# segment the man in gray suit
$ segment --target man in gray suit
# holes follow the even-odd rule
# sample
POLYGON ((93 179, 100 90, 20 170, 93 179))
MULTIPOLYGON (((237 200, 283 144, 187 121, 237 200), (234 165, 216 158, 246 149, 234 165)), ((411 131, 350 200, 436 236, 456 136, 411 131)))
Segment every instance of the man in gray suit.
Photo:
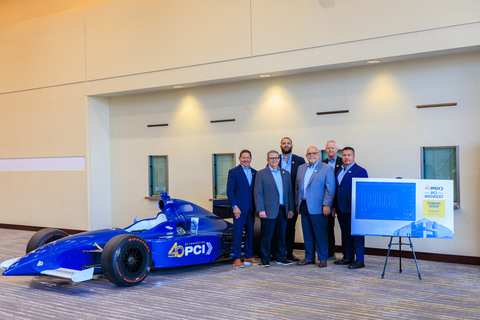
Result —
POLYGON ((294 202, 292 185, 289 172, 278 167, 280 157, 277 151, 272 150, 267 153, 267 167, 257 172, 254 187, 254 192, 255 206, 261 220, 261 264, 266 267, 270 266, 271 253, 270 252, 270 245, 274 231, 277 237, 277 252, 275 253, 277 264, 291 265, 292 263, 286 259, 286 251, 285 236, 287 223, 287 219, 291 218, 294 213, 294 202))
POLYGON ((335 180, 334 171, 331 166, 320 161, 320 154, 318 148, 312 146, 307 149, 307 157, 308 163, 301 165, 298 169, 296 181, 296 193, 295 202, 301 218, 305 249, 305 259, 297 263, 298 265, 315 264, 315 247, 320 261, 318 267, 326 267, 328 255, 328 235, 327 230, 328 218, 334 197, 335 193, 335 180))

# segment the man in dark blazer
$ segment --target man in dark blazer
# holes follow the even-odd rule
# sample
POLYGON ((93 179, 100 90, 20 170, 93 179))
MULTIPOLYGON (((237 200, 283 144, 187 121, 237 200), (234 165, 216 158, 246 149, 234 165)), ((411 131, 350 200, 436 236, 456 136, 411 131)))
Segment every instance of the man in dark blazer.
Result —
POLYGON ((290 175, 286 170, 279 168, 278 164, 280 160, 279 153, 273 150, 267 153, 268 166, 257 172, 254 187, 254 196, 256 209, 261 220, 261 264, 266 267, 270 266, 271 254, 270 249, 273 233, 276 232, 277 240, 277 250, 275 253, 277 264, 291 265, 292 263, 286 259, 285 237, 286 221, 293 216, 294 204, 293 193, 290 175))
POLYGON ((248 150, 242 150, 239 157, 240 164, 233 169, 229 170, 227 184, 227 195, 234 215, 233 224, 234 224, 233 231, 234 266, 238 268, 242 268, 246 265, 257 264, 261 263, 253 257, 253 241, 255 212, 255 206, 254 202, 253 189, 256 172, 250 165, 251 161, 251 152, 248 150), (244 244, 245 248, 245 258, 242 264, 241 257, 242 237, 244 228, 245 232, 244 244))
POLYGON ((349 265, 349 269, 356 269, 365 267, 364 260, 365 238, 364 236, 351 236, 351 209, 352 187, 352 178, 369 178, 366 170, 355 163, 355 152, 353 148, 349 147, 345 147, 342 152, 342 157, 344 165, 342 170, 340 170, 336 178, 337 194, 337 200, 334 206, 337 214, 345 244, 345 255, 343 259, 334 262, 335 264, 342 265, 349 265))
POLYGON ((300 166, 298 170, 296 184, 295 201, 298 211, 301 216, 302 227, 305 247, 305 259, 297 264, 300 265, 315 264, 315 253, 316 247, 319 259, 319 267, 327 267, 328 247, 328 241, 327 226, 331 208, 335 192, 335 180, 334 171, 332 167, 319 161, 320 155, 318 148, 312 146, 307 149, 306 155, 308 163, 300 166))
MULTIPOLYGON (((297 173, 299 166, 305 163, 304 158, 296 155, 292 153, 293 147, 292 140, 288 137, 284 137, 281 141, 280 147, 282 152, 279 164, 280 168, 287 170, 290 174, 291 178, 290 180, 292 184, 292 190, 295 191, 295 184, 297 173)), ((286 259, 293 261, 299 261, 299 259, 293 255, 294 246, 295 240, 295 232, 296 224, 298 216, 298 212, 294 211, 293 217, 287 221, 286 233, 285 237, 286 243, 286 259)))
MULTIPOLYGON (((336 142, 333 140, 331 140, 326 143, 325 150, 326 154, 329 155, 327 159, 323 160, 324 163, 328 164, 334 168, 335 178, 337 174, 342 168, 343 163, 342 158, 337 156, 338 148, 336 142)), ((332 214, 328 216, 328 223, 327 227, 328 237, 328 260, 335 259, 335 236, 334 232, 335 222, 335 208, 332 208, 332 214)), ((337 195, 335 193, 335 200, 337 195)), ((343 247, 343 240, 342 245, 343 247)))

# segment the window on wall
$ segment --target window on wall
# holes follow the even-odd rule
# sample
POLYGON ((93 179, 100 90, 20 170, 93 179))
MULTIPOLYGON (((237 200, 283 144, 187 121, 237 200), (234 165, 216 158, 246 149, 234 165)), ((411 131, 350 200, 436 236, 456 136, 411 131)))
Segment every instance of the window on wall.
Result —
POLYGON ((149 156, 150 168, 150 196, 159 196, 163 192, 168 192, 168 162, 167 156, 149 156))
MULTIPOLYGON (((322 150, 321 153, 321 159, 322 161, 328 158, 328 154, 324 151, 326 150, 322 150)), ((342 158, 342 150, 344 149, 339 149, 337 152, 337 156, 341 158, 342 158)))
POLYGON ((235 166, 235 154, 213 154, 213 198, 226 198, 227 196, 226 191, 227 185, 228 171, 235 166))
POLYGON ((432 179, 453 180, 455 209, 460 207, 459 180, 459 158, 458 146, 454 146, 452 147, 421 147, 422 177, 424 179, 432 179))

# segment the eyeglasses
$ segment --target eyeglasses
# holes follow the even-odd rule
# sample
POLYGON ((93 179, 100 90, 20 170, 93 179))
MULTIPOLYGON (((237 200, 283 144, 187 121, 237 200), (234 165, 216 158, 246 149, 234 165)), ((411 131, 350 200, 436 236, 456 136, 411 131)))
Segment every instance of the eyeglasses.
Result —
POLYGON ((311 153, 307 153, 307 156, 317 155, 319 152, 313 152, 311 153))
POLYGON ((278 160, 281 158, 279 157, 269 157, 268 160, 278 160))

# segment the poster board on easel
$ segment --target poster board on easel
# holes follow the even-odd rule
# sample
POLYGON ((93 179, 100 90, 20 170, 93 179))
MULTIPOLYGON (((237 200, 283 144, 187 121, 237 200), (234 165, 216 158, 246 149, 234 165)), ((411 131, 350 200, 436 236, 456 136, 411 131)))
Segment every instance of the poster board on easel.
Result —
POLYGON ((454 238, 454 221, 453 180, 412 179, 354 178, 352 188, 352 235, 409 237, 420 238, 454 238))

